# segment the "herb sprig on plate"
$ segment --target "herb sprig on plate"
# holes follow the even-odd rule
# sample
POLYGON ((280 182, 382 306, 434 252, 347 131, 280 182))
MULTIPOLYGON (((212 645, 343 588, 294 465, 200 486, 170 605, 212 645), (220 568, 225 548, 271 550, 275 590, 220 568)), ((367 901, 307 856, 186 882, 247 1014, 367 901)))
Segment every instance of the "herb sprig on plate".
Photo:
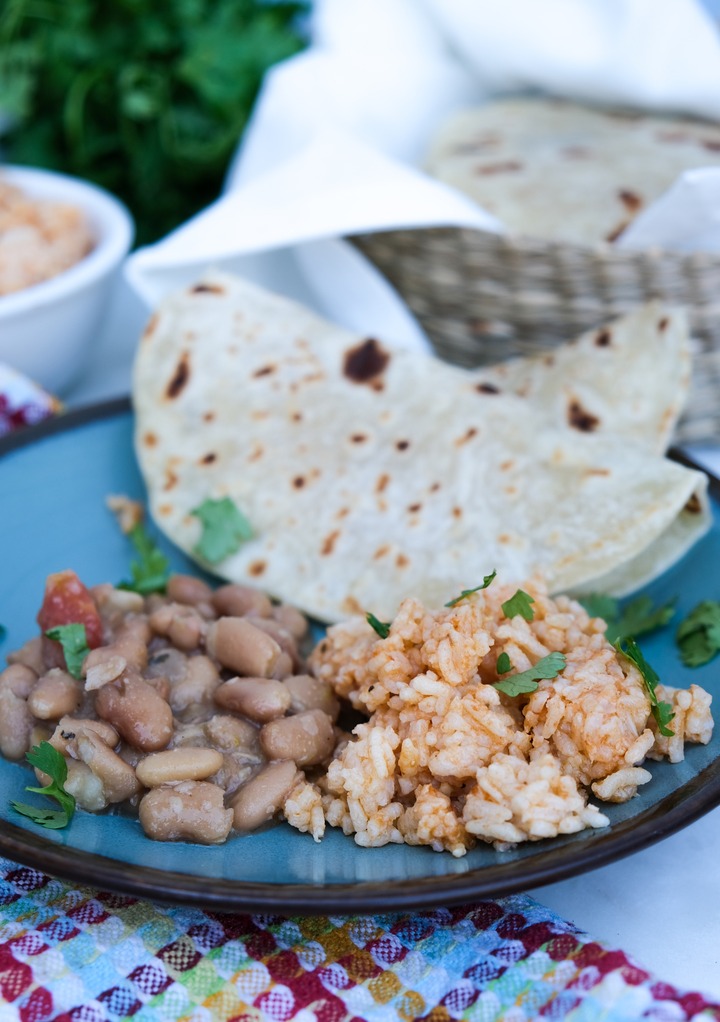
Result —
POLYGON ((62 754, 47 741, 42 741, 38 746, 34 746, 26 755, 27 761, 34 767, 50 777, 50 784, 42 787, 26 786, 26 791, 43 795, 55 801, 61 808, 55 809, 34 806, 30 804, 13 800, 9 803, 15 811, 42 826, 52 829, 61 829, 69 824, 74 814, 76 805, 74 796, 65 790, 64 786, 67 779, 67 764, 62 754))

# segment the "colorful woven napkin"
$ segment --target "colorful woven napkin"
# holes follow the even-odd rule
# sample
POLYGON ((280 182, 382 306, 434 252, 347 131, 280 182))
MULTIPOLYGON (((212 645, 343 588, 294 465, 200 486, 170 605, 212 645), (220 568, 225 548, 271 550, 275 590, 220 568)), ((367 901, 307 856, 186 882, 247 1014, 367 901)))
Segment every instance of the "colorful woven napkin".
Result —
POLYGON ((5 364, 0 363, 0 436, 5 435, 23 426, 33 424, 48 418, 59 411, 61 407, 60 403, 31 380, 5 364))
POLYGON ((0 1022, 181 1022, 261 1022, 321 1022, 472 1019, 478 1022, 519 1022, 539 1018, 573 1022, 720 1019, 720 1005, 657 980, 622 951, 602 945, 523 894, 451 909, 345 918, 220 914, 185 908, 166 908, 128 897, 70 885, 0 858, 0 1022))

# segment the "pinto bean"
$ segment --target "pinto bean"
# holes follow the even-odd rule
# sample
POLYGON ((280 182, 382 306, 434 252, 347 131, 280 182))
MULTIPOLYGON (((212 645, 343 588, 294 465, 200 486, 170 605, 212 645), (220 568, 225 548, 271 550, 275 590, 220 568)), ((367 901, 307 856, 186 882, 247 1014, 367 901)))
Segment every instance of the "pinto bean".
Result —
POLYGON ((264 593, 251 587, 237 584, 227 584, 214 591, 211 598, 212 604, 219 615, 238 617, 248 616, 266 618, 272 616, 273 606, 268 596, 264 593))
POLYGON ((259 744, 259 729, 248 721, 234 716, 223 714, 217 714, 203 724, 204 732, 212 746, 222 752, 229 752, 242 755, 257 762, 261 760, 262 756, 259 744))
POLYGON ((246 618, 234 617, 222 617, 208 627, 206 643, 208 652, 224 666, 244 676, 263 677, 271 677, 281 653, 280 645, 271 637, 246 618))
POLYGON ((100 780, 106 805, 123 802, 139 793, 141 786, 136 776, 135 770, 110 748, 102 739, 94 729, 77 729, 75 738, 68 743, 69 754, 86 764, 95 776, 100 780))
POLYGON ((261 746, 267 757, 272 760, 292 760, 299 766, 307 766, 319 764, 329 756, 334 748, 335 738, 331 720, 322 710, 314 709, 269 722, 262 729, 260 735, 261 746))
MULTIPOLYGON (((67 762, 67 777, 64 783, 65 790, 75 798, 78 807, 89 812, 98 812, 106 808, 108 804, 106 800, 101 779, 94 773, 86 763, 69 758, 67 762)), ((49 778, 43 781, 39 771, 35 771, 41 784, 48 784, 49 778)))
POLYGON ((32 669, 37 677, 45 672, 42 638, 40 636, 36 636, 25 643, 17 650, 9 652, 6 657, 8 665, 22 664, 32 669))
POLYGON ((290 694, 281 681, 262 678, 233 678, 219 686, 214 693, 215 702, 224 708, 243 715, 257 722, 264 723, 283 716, 290 706, 290 694))
POLYGON ((205 655, 199 655, 188 658, 185 676, 171 687, 169 698, 170 704, 175 714, 181 714, 201 710, 204 705, 212 706, 213 694, 221 682, 219 671, 213 661, 205 655))
POLYGON ((8 760, 21 760, 29 750, 31 735, 34 723, 34 719, 25 698, 15 694, 9 685, 0 686, 0 752, 8 760))
POLYGON ((205 844, 217 844, 225 841, 233 824, 233 810, 224 808, 224 794, 222 788, 206 781, 185 781, 175 784, 154 788, 144 796, 139 805, 139 819, 145 833, 155 840, 181 840, 205 844))
POLYGON ((338 719, 340 708, 340 704, 334 693, 330 684, 326 680, 305 674, 287 676, 283 681, 285 687, 289 690, 291 697, 290 713, 296 714, 306 710, 315 709, 321 710, 329 716, 333 722, 338 719))
POLYGON ((159 751, 167 746, 172 736, 173 728, 172 712, 169 705, 148 682, 138 676, 129 674, 98 689, 95 698, 95 709, 99 716, 110 723, 128 743, 145 752, 159 751))
POLYGON ((168 598, 173 602, 192 605, 212 602, 213 592, 210 586, 202 580, 194 576, 180 573, 176 573, 169 576, 166 590, 168 598))
POLYGON ((308 632, 309 624, 305 616, 297 609, 291 605, 281 604, 273 607, 272 614, 273 619, 284 629, 292 635, 296 642, 302 640, 308 632))
POLYGON ((27 699, 30 695, 38 680, 38 675, 34 670, 23 664, 18 662, 9 664, 0 674, 0 689, 7 689, 20 699, 27 699))
POLYGON ((86 718, 75 718, 71 716, 63 716, 59 720, 49 741, 57 750, 63 754, 67 753, 68 743, 74 739, 78 730, 86 731, 93 731, 108 747, 113 748, 118 744, 119 738, 118 734, 112 726, 105 721, 86 718))
POLYGON ((189 780, 204 780, 216 773, 223 766, 223 755, 216 749, 192 747, 182 747, 152 754, 141 760, 136 769, 137 778, 146 787, 158 787, 164 784, 189 780))
POLYGON ((187 655, 171 647, 165 647, 154 652, 149 658, 147 667, 144 673, 147 679, 162 676, 167 678, 172 685, 179 682, 184 678, 187 672, 188 659, 187 655))
POLYGON ((254 777, 240 788, 230 802, 234 815, 234 825, 237 830, 243 832, 253 831, 273 818, 282 808, 287 797, 301 776, 292 761, 270 763, 254 777))
POLYGON ((82 684, 68 673, 58 668, 53 668, 39 679, 28 698, 28 707, 35 717, 42 720, 58 720, 62 717, 75 711, 80 704, 82 696, 82 684))

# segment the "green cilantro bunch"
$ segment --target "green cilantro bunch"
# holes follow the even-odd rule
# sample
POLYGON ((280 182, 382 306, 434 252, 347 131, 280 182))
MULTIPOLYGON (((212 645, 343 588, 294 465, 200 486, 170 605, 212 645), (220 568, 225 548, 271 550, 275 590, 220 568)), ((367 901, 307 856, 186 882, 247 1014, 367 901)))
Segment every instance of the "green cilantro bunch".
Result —
POLYGON ((159 5, 151 0, 6 0, 0 6, 0 124, 6 129, 0 141, 5 161, 54 169, 92 180, 124 200, 136 219, 138 244, 153 241, 217 198, 230 157, 246 125, 266 69, 304 48, 302 17, 309 7, 301 0, 173 0, 159 5))

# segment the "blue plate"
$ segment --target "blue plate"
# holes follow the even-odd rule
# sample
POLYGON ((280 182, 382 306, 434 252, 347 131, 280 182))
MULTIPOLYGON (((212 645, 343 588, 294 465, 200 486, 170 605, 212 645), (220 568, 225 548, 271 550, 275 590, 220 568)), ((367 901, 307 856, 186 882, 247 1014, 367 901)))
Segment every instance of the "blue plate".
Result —
MULTIPOLYGON (((633 853, 688 824, 720 803, 720 730, 708 746, 689 746, 681 764, 651 763, 653 778, 630 803, 602 808, 612 821, 609 828, 523 845, 502 854, 483 844, 460 859, 425 848, 395 845, 365 850, 334 829, 318 844, 284 824, 213 847, 152 842, 133 818, 77 813, 68 829, 49 832, 12 812, 8 800, 20 798, 33 777, 29 767, 0 760, 0 854, 58 876, 120 892, 218 910, 337 913, 416 909, 499 896, 580 873, 633 853)), ((132 449, 132 414, 128 401, 118 401, 68 414, 0 440, 0 491, 2 495, 2 527, 0 534, 0 621, 7 628, 3 651, 15 648, 36 632, 35 620, 47 573, 72 567, 88 585, 128 577, 130 550, 104 503, 108 493, 124 493, 144 501, 145 492, 132 449)), ((709 534, 677 565, 646 590, 656 601, 677 598, 680 617, 701 600, 720 596, 720 527, 717 522, 709 534)), ((643 641, 643 650, 664 681, 681 687, 696 682, 716 694, 720 691, 717 662, 692 671, 681 665, 670 628, 643 641)), ((175 548, 163 543, 175 569, 190 570, 190 564, 175 548)), ((713 483, 713 504, 717 520, 720 485, 713 483)))

